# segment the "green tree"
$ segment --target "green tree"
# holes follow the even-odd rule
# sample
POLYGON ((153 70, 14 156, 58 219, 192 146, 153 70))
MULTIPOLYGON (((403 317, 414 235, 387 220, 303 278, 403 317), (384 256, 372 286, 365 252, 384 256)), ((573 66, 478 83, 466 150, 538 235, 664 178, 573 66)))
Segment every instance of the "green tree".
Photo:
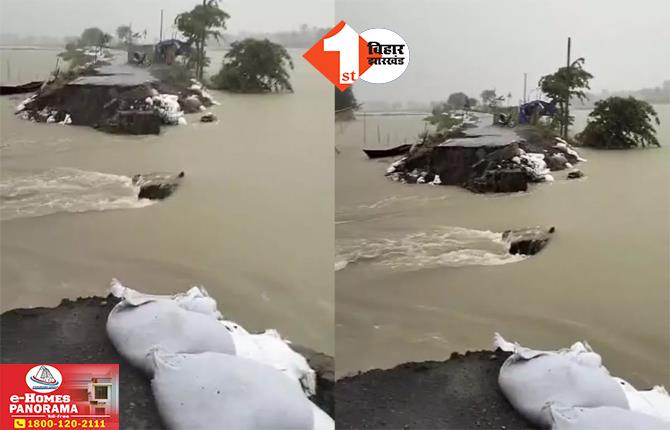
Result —
POLYGON ((336 86, 335 89, 335 110, 337 111, 350 108, 357 109, 358 105, 352 89, 354 87, 350 86, 344 91, 340 91, 336 86))
POLYGON ((490 89, 488 90, 483 90, 480 95, 480 96, 482 100, 482 104, 486 106, 492 107, 491 105, 495 103, 498 98, 497 94, 495 89, 490 89))
POLYGON ((583 132, 575 137, 585 146, 609 149, 626 149, 640 146, 644 147, 652 145, 660 147, 660 143, 656 137, 653 123, 660 126, 660 121, 654 108, 647 102, 630 97, 612 97, 596 102, 594 110, 590 113, 587 125, 583 132))
POLYGON ((104 33, 100 41, 99 47, 105 47, 109 45, 109 44, 112 40, 112 35, 107 33, 104 33))
MULTIPOLYGON (((82 66, 90 62, 94 59, 92 56, 86 55, 81 51, 77 49, 77 44, 73 42, 68 42, 65 47, 65 50, 57 55, 64 61, 69 62, 69 68, 72 69, 82 66)), ((59 73, 56 71, 56 75, 59 73)))
POLYGON ((543 76, 539 81, 539 85, 542 91, 555 102, 557 103, 558 111, 554 117, 553 126, 559 126, 560 133, 564 138, 567 137, 569 125, 573 123, 574 117, 568 115, 568 109, 570 98, 577 98, 581 101, 587 98, 585 90, 590 90, 589 81, 594 76, 583 68, 584 58, 578 58, 568 67, 561 67, 555 73, 543 76))
POLYGON ((467 105, 468 101, 468 97, 464 92, 460 92, 450 94, 447 100, 447 107, 451 109, 463 109, 467 105))
POLYGON ((92 27, 90 28, 86 28, 82 33, 79 39, 79 46, 94 46, 101 47, 107 45, 111 40, 111 35, 105 33, 100 29, 96 27, 92 27))
POLYGON ((229 52, 225 55, 222 67, 218 74, 212 78, 213 85, 218 88, 236 92, 251 93, 257 93, 286 90, 293 91, 289 78, 288 68, 293 69, 293 62, 287 51, 283 46, 273 43, 266 39, 262 40, 248 38, 241 41, 232 42, 229 52))
POLYGON ((57 55, 65 61, 70 62, 68 63, 71 70, 97 60, 96 56, 86 54, 79 48, 92 46, 101 48, 106 46, 112 41, 112 36, 96 27, 92 27, 84 30, 79 38, 67 42, 64 51, 57 55))
POLYGON ((477 100, 473 98, 468 97, 464 92, 460 92, 450 94, 446 102, 433 102, 431 110, 433 116, 437 116, 443 113, 451 110, 460 109, 469 109, 477 104, 477 100))
POLYGON ((178 30, 184 34, 195 46, 195 51, 191 56, 189 60, 189 65, 195 69, 195 74, 197 78, 202 79, 204 73, 204 69, 208 62, 205 51, 206 43, 207 39, 212 37, 219 41, 221 34, 220 30, 226 29, 225 22, 230 16, 226 12, 219 8, 218 0, 203 0, 203 3, 194 7, 191 11, 182 13, 177 16, 175 20, 178 30))
POLYGON ((431 105, 431 110, 432 116, 436 116, 439 115, 444 112, 447 112, 449 109, 446 102, 432 102, 431 105))
POLYGON ((126 25, 122 25, 122 26, 117 27, 116 31, 117 37, 118 39, 127 45, 130 45, 132 42, 133 35, 131 27, 126 25))

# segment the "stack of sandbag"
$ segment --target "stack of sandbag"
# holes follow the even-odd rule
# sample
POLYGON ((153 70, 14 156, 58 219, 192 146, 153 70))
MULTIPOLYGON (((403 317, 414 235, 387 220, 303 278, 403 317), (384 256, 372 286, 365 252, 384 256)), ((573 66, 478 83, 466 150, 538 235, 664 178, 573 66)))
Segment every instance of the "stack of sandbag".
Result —
POLYGON ((632 410, 628 410, 616 407, 598 407, 586 408, 570 406, 563 406, 552 404, 548 408, 552 424, 551 430, 666 430, 670 429, 670 422, 662 420, 654 416, 632 410))
POLYGON ((205 408, 207 420, 215 415, 220 423, 231 423, 224 428, 282 428, 264 426, 268 419, 281 423, 302 422, 317 423, 320 427, 291 427, 296 428, 334 428, 333 420, 305 397, 316 393, 316 376, 304 357, 292 350, 276 331, 270 330, 260 334, 251 334, 237 323, 223 319, 215 301, 203 288, 195 287, 186 292, 170 296, 144 294, 124 286, 113 279, 111 293, 122 300, 110 311, 107 322, 108 336, 121 355, 131 363, 153 377, 152 386, 162 416, 172 429, 211 428, 212 420, 207 424, 200 418, 205 408), (190 397, 207 386, 199 383, 211 379, 218 397, 211 397, 212 393, 201 392, 200 396, 190 397), (284 402, 272 396, 285 397, 296 408, 274 407, 284 402), (264 380, 274 381, 273 392, 262 385, 264 380), (194 407, 184 409, 184 405, 199 405, 197 414, 194 407), (305 407, 311 420, 305 420, 303 411, 305 407), (247 402, 249 407, 239 409, 240 402, 247 402), (230 408, 222 404, 234 398, 230 408), (186 419, 203 425, 186 424, 186 419), (176 410, 187 415, 174 416, 176 410), (181 383, 175 384, 176 372, 181 383), (211 409, 203 407, 213 402, 211 409), (191 393, 185 397, 179 393, 191 393), (254 416, 261 412, 261 418, 254 416))
POLYGON ((215 428, 245 430, 264 429, 269 430, 280 429, 305 430, 334 428, 332 419, 307 399, 301 390, 284 375, 269 367, 252 360, 236 357, 231 355, 211 352, 198 354, 176 354, 154 351, 155 371, 152 386, 156 403, 166 424, 172 429, 210 429, 215 428))
POLYGON ((505 341, 497 332, 493 343, 495 347, 512 353, 501 367, 498 380, 501 390, 513 407, 529 421, 542 428, 550 428, 556 430, 591 429, 670 429, 670 397, 662 386, 648 391, 638 391, 625 381, 612 377, 602 363, 601 356, 593 351, 586 342, 577 342, 569 348, 552 351, 538 351, 505 341))
MULTIPOLYGON (((207 297, 204 290, 190 290, 185 294, 168 297, 145 295, 126 288, 124 295, 118 296, 123 299, 111 311, 107 320, 107 333, 118 352, 134 366, 143 370, 149 375, 153 375, 153 363, 149 354, 153 348, 159 348, 165 351, 192 353, 209 352, 207 351, 235 354, 236 350, 233 337, 218 320, 216 314, 210 310, 207 302, 214 299, 207 297)), ((113 293, 120 288, 116 284, 113 293)))

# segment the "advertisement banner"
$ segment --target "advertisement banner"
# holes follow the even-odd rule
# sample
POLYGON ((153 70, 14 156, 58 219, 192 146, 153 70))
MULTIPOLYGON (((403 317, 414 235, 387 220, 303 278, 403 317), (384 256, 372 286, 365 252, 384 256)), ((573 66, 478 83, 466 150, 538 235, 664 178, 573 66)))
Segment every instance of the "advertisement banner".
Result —
POLYGON ((0 364, 0 429, 82 429, 101 428, 114 430, 119 428, 119 364, 0 364))

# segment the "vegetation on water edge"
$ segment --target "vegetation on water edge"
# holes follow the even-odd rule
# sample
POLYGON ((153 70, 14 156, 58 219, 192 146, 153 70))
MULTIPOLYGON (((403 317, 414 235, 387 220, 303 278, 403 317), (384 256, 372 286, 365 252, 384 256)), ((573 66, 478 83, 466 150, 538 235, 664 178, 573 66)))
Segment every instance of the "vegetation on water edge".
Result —
POLYGON ((202 5, 197 5, 190 11, 179 14, 175 19, 175 24, 180 32, 192 43, 195 45, 195 49, 188 58, 188 63, 189 67, 194 69, 195 76, 202 81, 205 67, 209 64, 209 59, 206 55, 205 47, 209 38, 213 38, 218 41, 222 35, 220 31, 226 28, 225 22, 231 16, 221 9, 218 4, 218 0, 203 0, 202 5))
POLYGON ((582 101, 586 98, 585 90, 590 89, 589 82, 594 76, 583 68, 584 62, 584 58, 579 58, 566 67, 560 67, 556 72, 544 76, 539 80, 538 84, 543 93, 547 95, 557 106, 557 113, 553 116, 552 127, 557 128, 562 136, 567 137, 568 133, 568 128, 574 121, 574 117, 570 115, 566 115, 570 99, 576 98, 582 101))
POLYGON ((587 126, 584 131, 575 136, 582 146, 607 149, 627 149, 636 147, 661 146, 655 134, 654 124, 661 125, 658 115, 654 108, 647 102, 630 97, 610 97, 610 98, 596 102, 594 110, 589 114, 587 126))
POLYGON ((84 52, 84 48, 91 47, 95 47, 101 49, 108 46, 112 39, 111 35, 96 27, 85 28, 80 37, 67 43, 64 51, 57 55, 64 61, 69 62, 69 67, 71 71, 75 69, 83 66, 95 60, 94 56, 84 52))
POLYGON ((462 122, 462 118, 456 118, 452 117, 449 113, 442 112, 425 117, 424 120, 435 127, 436 132, 440 133, 460 124, 462 122))
POLYGON ((352 86, 350 86, 343 91, 341 91, 336 87, 334 87, 335 93, 335 110, 340 111, 346 109, 357 109, 359 106, 353 92, 352 86))
POLYGON ((241 41, 232 42, 230 50, 225 55, 222 67, 218 74, 212 77, 212 85, 216 88, 234 92, 249 93, 259 93, 287 91, 293 91, 289 78, 289 70, 294 68, 292 60, 287 50, 282 46, 266 39, 262 40, 248 38, 241 41))

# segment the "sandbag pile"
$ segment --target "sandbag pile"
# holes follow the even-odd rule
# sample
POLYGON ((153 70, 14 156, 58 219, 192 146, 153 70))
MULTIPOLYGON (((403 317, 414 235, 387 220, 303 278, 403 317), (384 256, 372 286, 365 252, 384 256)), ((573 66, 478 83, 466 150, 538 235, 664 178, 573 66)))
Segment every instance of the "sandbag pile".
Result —
POLYGON ((146 104, 145 109, 152 110, 160 117, 164 124, 173 125, 186 125, 186 120, 184 117, 184 113, 178 101, 179 97, 177 95, 167 94, 161 94, 154 90, 155 95, 146 98, 145 101, 146 104))
POLYGON ((501 390, 513 407, 529 421, 542 428, 550 428, 554 430, 601 429, 635 430, 640 429, 670 429, 670 398, 663 387, 656 387, 648 391, 638 391, 625 381, 611 376, 602 363, 602 359, 586 342, 577 342, 569 348, 552 351, 538 351, 505 341, 500 334, 495 334, 494 347, 513 353, 501 366, 498 380, 501 390))
POLYGON ((198 354, 174 354, 154 351, 155 371, 152 387, 157 406, 166 424, 172 429, 280 429, 305 430, 334 428, 332 419, 307 399, 299 388, 288 378, 270 367, 251 360, 236 357, 232 355, 210 352, 198 354))
POLYGON ((191 79, 191 87, 190 85, 189 90, 192 94, 196 95, 205 107, 209 107, 213 105, 219 105, 220 103, 216 101, 210 93, 206 91, 204 85, 195 79, 191 79))
POLYGON ((333 420, 306 398, 316 393, 316 377, 303 356, 292 350, 276 331, 270 330, 260 334, 251 334, 237 323, 224 320, 214 299, 202 288, 194 287, 186 292, 170 296, 144 294, 126 287, 114 279, 111 289, 113 295, 122 299, 110 312, 107 322, 108 336, 121 355, 152 378, 152 389, 162 418, 169 427, 175 429, 221 428, 242 429, 334 429, 333 420))

